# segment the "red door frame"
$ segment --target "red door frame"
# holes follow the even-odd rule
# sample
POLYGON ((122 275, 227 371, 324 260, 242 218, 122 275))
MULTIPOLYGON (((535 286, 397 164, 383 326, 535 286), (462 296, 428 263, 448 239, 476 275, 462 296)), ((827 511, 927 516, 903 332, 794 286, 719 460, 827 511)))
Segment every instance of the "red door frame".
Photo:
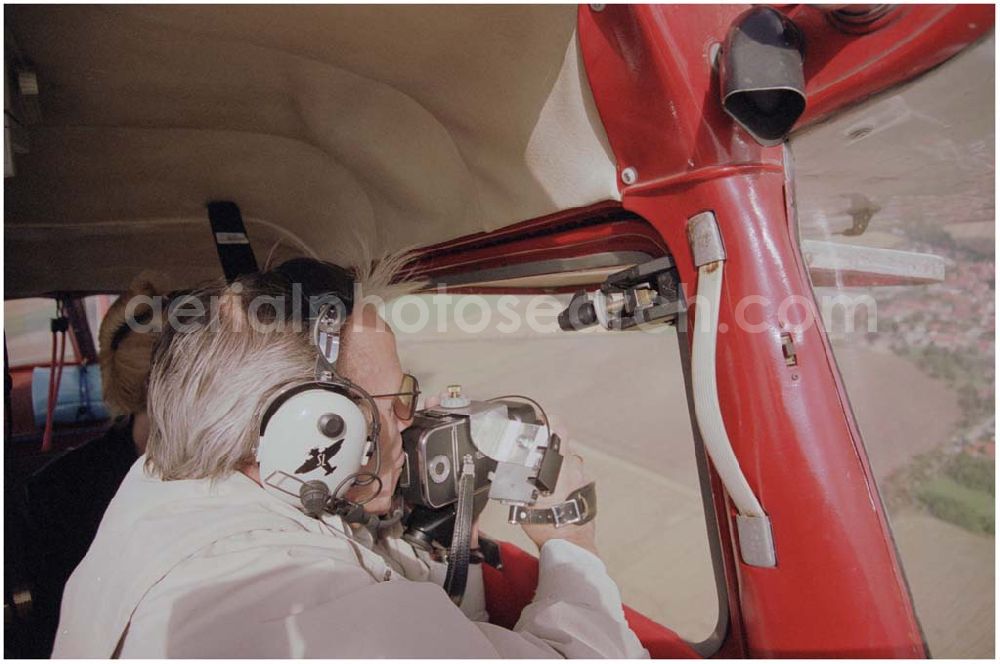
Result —
MULTIPOLYGON (((779 565, 771 570, 746 566, 740 559, 731 519, 720 523, 729 592, 729 632, 720 654, 731 656, 922 657, 927 653, 872 472, 823 325, 793 325, 800 320, 820 321, 809 279, 798 249, 793 200, 782 148, 760 148, 721 111, 710 56, 732 21, 747 6, 650 6, 606 5, 579 8, 579 36, 582 56, 594 96, 620 171, 634 169, 637 181, 621 188, 623 207, 642 216, 660 233, 675 258, 683 283, 697 284, 685 231, 685 220, 704 209, 716 212, 728 253, 720 318, 718 380, 723 417, 742 468, 772 521, 779 565), (789 368, 782 352, 781 333, 791 333, 799 364, 789 368)), ((870 35, 845 35, 817 9, 792 5, 786 8, 806 34, 807 111, 801 123, 808 123, 936 65, 993 29, 993 10, 988 7, 905 6, 870 35)), ((726 496, 715 491, 717 513, 735 516, 726 496)))
MULTIPOLYGON (((634 168, 636 179, 620 187, 622 203, 603 203, 428 248, 421 262, 429 275, 521 262, 522 256, 573 255, 596 239, 606 247, 637 248, 636 241, 655 252, 658 235, 674 258, 687 294, 698 282, 685 233, 686 219, 706 209, 716 212, 728 254, 721 307, 717 375, 723 416, 740 465, 772 521, 778 565, 769 570, 743 565, 735 538, 734 511, 714 471, 709 472, 717 521, 728 601, 728 627, 717 657, 924 657, 927 652, 870 465, 823 325, 795 326, 804 316, 819 322, 818 307, 799 251, 789 162, 782 148, 762 148, 731 121, 721 108, 711 57, 732 22, 747 6, 593 5, 579 8, 578 27, 581 57, 620 172, 634 168), (791 333, 798 364, 789 368, 782 350, 781 333, 791 333), (618 209, 637 214, 641 219, 601 219, 618 209), (629 229, 622 238, 614 230, 629 229)), ((805 74, 808 104, 799 128, 934 67, 991 31, 994 20, 991 6, 907 6, 896 8, 865 34, 842 32, 821 8, 801 5, 782 5, 806 36, 805 74)), ((687 329, 691 332, 698 313, 693 306, 687 329)))

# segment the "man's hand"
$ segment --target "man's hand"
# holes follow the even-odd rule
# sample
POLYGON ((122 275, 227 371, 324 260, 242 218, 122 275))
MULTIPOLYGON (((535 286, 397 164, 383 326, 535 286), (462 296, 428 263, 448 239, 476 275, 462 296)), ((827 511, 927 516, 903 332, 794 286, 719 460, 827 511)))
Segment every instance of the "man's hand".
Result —
MULTIPOLYGON (((572 453, 567 434, 553 426, 554 431, 562 441, 561 451, 564 459, 555 490, 548 496, 540 498, 534 506, 536 508, 548 508, 565 501, 570 493, 588 484, 592 480, 585 471, 582 457, 572 453)), ((553 539, 561 539, 569 541, 597 555, 595 519, 589 522, 581 525, 566 525, 558 529, 553 525, 522 525, 524 532, 540 549, 546 541, 553 539)))

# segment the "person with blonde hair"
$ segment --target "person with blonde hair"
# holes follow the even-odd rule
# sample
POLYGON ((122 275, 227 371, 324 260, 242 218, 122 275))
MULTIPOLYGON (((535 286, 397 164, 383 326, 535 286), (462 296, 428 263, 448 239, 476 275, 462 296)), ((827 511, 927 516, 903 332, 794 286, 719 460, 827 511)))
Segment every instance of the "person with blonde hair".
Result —
POLYGON ((99 361, 102 379, 103 400, 115 417, 129 419, 134 448, 139 456, 144 452, 149 432, 149 423, 146 411, 147 389, 152 353, 157 336, 156 325, 149 325, 158 310, 144 300, 165 296, 164 290, 157 285, 158 275, 143 273, 134 280, 127 293, 114 302, 106 313, 99 330, 99 361))
MULTIPOLYGON (((103 435, 62 453, 33 474, 26 482, 23 496, 26 521, 33 535, 27 539, 32 550, 27 557, 32 586, 32 613, 41 647, 47 652, 53 642, 65 583, 84 556, 93 541, 104 513, 128 471, 145 450, 149 427, 146 405, 147 386, 153 345, 157 335, 153 329, 137 331, 129 322, 128 305, 136 299, 145 301, 163 295, 158 276, 144 273, 135 279, 128 290, 111 305, 101 323, 99 334, 99 361, 102 379, 103 400, 116 418, 103 435)), ((137 320, 152 321, 153 306, 133 306, 137 320)))
MULTIPOLYGON (((68 582, 53 656, 80 658, 289 658, 639 657, 648 655, 625 621, 619 592, 596 552, 594 522, 559 528, 541 523, 524 527, 540 549, 538 590, 512 631, 487 622, 481 566, 471 564, 465 597, 457 607, 442 588, 446 565, 394 536, 328 513, 314 518, 264 488, 257 456, 264 422, 274 396, 315 376, 317 349, 301 326, 281 324, 297 304, 285 296, 289 286, 317 266, 301 264, 206 287, 177 302, 157 343, 149 385, 150 434, 144 462, 134 465, 108 509, 94 545, 68 582)), ((412 423, 418 388, 402 371, 393 332, 366 298, 354 298, 341 330, 337 372, 373 400, 379 424, 377 481, 353 486, 347 496, 372 516, 388 512, 403 466, 401 431, 412 423), (406 384, 412 385, 409 408, 396 407, 406 384)), ((579 456, 568 455, 551 500, 558 502, 587 483, 579 456)), ((391 284, 393 261, 382 261, 380 269, 353 271, 368 296, 391 284)), ((339 267, 326 266, 335 291, 351 284, 339 267)))

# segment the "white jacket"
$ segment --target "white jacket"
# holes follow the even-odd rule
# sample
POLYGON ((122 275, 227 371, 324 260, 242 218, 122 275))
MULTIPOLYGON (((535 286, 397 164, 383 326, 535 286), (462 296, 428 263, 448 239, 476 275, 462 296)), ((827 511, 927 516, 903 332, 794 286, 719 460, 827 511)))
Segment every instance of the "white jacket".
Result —
POLYGON ((538 591, 513 631, 468 618, 485 619, 481 572, 470 567, 469 589, 461 611, 440 588, 445 568, 398 539, 373 543, 365 530, 356 534, 338 518, 322 523, 275 498, 240 473, 214 483, 206 480, 161 481, 145 475, 142 457, 130 471, 108 509, 89 552, 66 584, 53 656, 78 658, 137 657, 147 658, 202 657, 392 657, 635 657, 648 655, 624 620, 619 592, 598 557, 566 541, 551 541, 541 548, 538 591))

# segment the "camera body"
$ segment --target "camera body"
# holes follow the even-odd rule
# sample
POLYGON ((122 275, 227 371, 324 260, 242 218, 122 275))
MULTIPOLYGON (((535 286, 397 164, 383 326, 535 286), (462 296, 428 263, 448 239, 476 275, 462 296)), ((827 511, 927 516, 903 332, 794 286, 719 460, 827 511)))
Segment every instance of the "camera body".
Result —
POLYGON ((445 400, 443 405, 418 412, 411 426, 402 432, 404 464, 396 490, 407 507, 405 540, 427 548, 450 541, 464 460, 471 459, 474 466, 474 512, 478 515, 490 498, 506 504, 533 505, 540 494, 548 494, 554 489, 562 461, 558 437, 551 434, 530 404, 511 400, 472 401, 458 396, 445 400))
POLYGON ((475 466, 475 495, 489 489, 490 476, 498 463, 478 449, 472 439, 472 415, 493 411, 500 413, 503 408, 484 402, 471 402, 468 407, 459 409, 433 408, 418 412, 415 416, 412 425, 402 432, 403 448, 405 460, 398 484, 399 493, 408 505, 439 509, 454 503, 458 496, 458 486, 464 457, 472 456, 475 466))

